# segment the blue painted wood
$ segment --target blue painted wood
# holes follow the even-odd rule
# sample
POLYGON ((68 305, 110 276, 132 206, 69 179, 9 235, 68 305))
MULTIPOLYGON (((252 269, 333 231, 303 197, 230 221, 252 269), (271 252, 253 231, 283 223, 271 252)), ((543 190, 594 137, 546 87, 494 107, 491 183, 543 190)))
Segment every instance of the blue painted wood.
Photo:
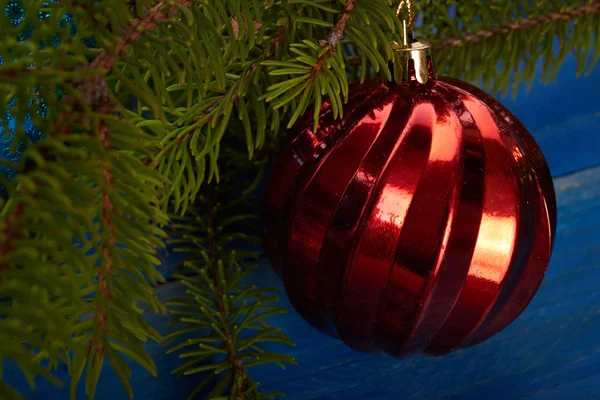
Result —
MULTIPOLYGON (((537 81, 528 92, 521 86, 516 98, 509 97, 500 99, 525 125, 532 133, 545 155, 553 176, 561 176, 600 164, 600 102, 597 93, 600 88, 600 68, 593 69, 589 75, 577 77, 577 66, 575 58, 571 53, 566 59, 559 71, 555 80, 548 84, 537 81)), ((541 70, 542 59, 538 63, 538 71, 541 70)))
MULTIPOLYGON (((321 334, 305 323, 292 308, 278 279, 265 261, 252 279, 257 284, 279 288, 282 305, 290 310, 289 314, 270 319, 272 324, 282 328, 298 345, 294 348, 284 348, 295 356, 300 365, 283 370, 269 365, 253 370, 253 376, 261 382, 265 391, 285 391, 287 398, 300 400, 317 399, 478 399, 499 400, 519 398, 537 400, 600 398, 600 212, 600 166, 555 180, 559 209, 559 221, 556 247, 548 273, 538 293, 525 313, 501 333, 481 345, 440 358, 417 357, 404 360, 397 360, 384 356, 365 355, 352 351, 339 342, 321 334)), ((148 347, 158 366, 159 378, 154 378, 139 368, 133 368, 132 382, 138 399, 181 399, 192 390, 197 377, 178 379, 168 373, 179 364, 177 358, 165 354, 161 345, 151 343, 148 347)), ((101 378, 97 399, 125 399, 125 394, 112 371, 107 367, 101 378)), ((66 394, 41 381, 37 391, 28 397, 33 400, 66 398, 66 394)), ((162 299, 174 298, 181 290, 177 284, 167 284, 157 290, 162 299)), ((149 320, 161 331, 165 332, 169 317, 149 315, 149 320)), ((12 382, 16 379, 14 368, 7 375, 12 382)))

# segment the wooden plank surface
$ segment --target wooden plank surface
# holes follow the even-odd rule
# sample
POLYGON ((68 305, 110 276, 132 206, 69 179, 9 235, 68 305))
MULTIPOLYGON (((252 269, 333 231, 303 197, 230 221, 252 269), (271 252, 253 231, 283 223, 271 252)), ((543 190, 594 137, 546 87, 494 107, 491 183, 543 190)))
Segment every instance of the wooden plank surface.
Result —
MULTIPOLYGON (((561 67, 555 80, 550 83, 536 82, 528 93, 523 86, 516 98, 508 97, 501 100, 525 125, 532 133, 545 155, 553 175, 557 177, 595 166, 600 164, 600 99, 597 94, 600 89, 600 67, 596 67, 586 76, 577 77, 577 65, 574 57, 570 54, 561 67)), ((537 64, 540 71, 543 60, 537 64)))
MULTIPOLYGON (((271 319, 271 323, 285 330, 298 345, 290 350, 300 364, 282 371, 276 367, 262 367, 253 372, 266 391, 284 391, 290 399, 461 399, 502 399, 525 398, 534 400, 600 398, 600 212, 600 166, 557 179, 556 186, 559 209, 558 235, 554 255, 547 275, 538 293, 525 313, 504 331, 481 345, 440 358, 419 357, 403 360, 357 353, 312 329, 292 309, 279 281, 266 261, 252 278, 257 284, 276 287, 280 290, 283 305, 291 310, 289 314, 271 319)), ((192 389, 196 378, 178 379, 168 373, 179 363, 174 357, 165 355, 161 346, 154 344, 148 346, 158 366, 159 378, 154 378, 140 368, 134 368, 132 380, 137 399, 181 399, 192 389)), ((125 393, 108 367, 103 373, 97 399, 125 399, 125 393)), ((66 399, 66 394, 53 389, 49 384, 40 381, 39 389, 28 398, 35 399, 66 399)), ((181 289, 176 283, 160 287, 158 294, 164 299, 173 298, 181 289)), ((148 316, 154 325, 164 332, 168 321, 166 317, 148 316)), ((17 379, 14 369, 7 373, 17 379)))

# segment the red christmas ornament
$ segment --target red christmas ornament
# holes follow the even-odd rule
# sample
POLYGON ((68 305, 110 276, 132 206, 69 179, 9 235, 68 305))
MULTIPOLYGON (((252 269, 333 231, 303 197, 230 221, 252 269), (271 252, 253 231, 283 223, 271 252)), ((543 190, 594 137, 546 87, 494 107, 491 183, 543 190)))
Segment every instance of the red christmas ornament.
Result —
POLYGON ((466 83, 448 78, 435 78, 426 46, 418 42, 407 45, 401 55, 405 84, 388 84, 375 82, 353 86, 343 119, 334 120, 329 103, 322 107, 318 131, 312 131, 312 118, 299 123, 273 169, 263 200, 265 251, 280 273, 292 304, 309 323, 360 351, 384 351, 397 357, 420 353, 438 355, 480 343, 508 325, 522 312, 537 291, 548 266, 556 227, 556 203, 552 179, 542 153, 529 132, 504 106, 482 91, 466 83))

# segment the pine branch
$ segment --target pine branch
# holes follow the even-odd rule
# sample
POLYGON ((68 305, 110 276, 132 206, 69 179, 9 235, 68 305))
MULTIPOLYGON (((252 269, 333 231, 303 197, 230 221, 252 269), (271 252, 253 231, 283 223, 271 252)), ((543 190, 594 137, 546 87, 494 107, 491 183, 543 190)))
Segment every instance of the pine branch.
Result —
MULTIPOLYGON (((6 298, 7 291, 14 307, 27 301, 35 302, 38 296, 25 297, 28 291, 10 292, 12 286, 28 280, 34 290, 43 289, 53 294, 61 305, 46 316, 61 325, 62 335, 49 329, 54 326, 45 323, 33 326, 46 341, 66 346, 65 351, 73 350, 71 396, 75 394, 75 388, 86 365, 86 393, 93 397, 105 357, 113 365, 131 398, 133 392, 127 379, 130 372, 119 353, 129 355, 152 373, 155 367, 140 343, 149 337, 159 341, 161 336, 143 320, 135 301, 147 302, 155 312, 165 310, 152 293, 151 283, 163 278, 153 269, 158 260, 151 256, 163 244, 164 232, 155 226, 166 223, 159 210, 160 201, 152 191, 160 189, 161 182, 152 171, 140 170, 137 161, 124 152, 123 127, 131 137, 132 127, 112 114, 123 108, 109 93, 105 71, 71 79, 68 94, 63 100, 63 111, 54 118, 46 139, 28 149, 24 156, 34 160, 22 169, 15 182, 16 189, 0 215, 0 273, 0 298, 6 298), (22 276, 21 267, 40 262, 37 255, 44 254, 43 259, 52 266, 53 279, 46 282, 31 279, 30 275, 22 276), (88 230, 92 240, 78 240, 96 250, 97 258, 84 255, 72 242, 79 239, 81 227, 88 230), (60 219, 71 221, 58 236, 47 235, 48 230, 60 225, 60 219), (99 198, 99 230, 88 218, 99 198), (64 197, 66 193, 88 199, 75 204, 64 197), (38 218, 40 202, 47 208, 44 220, 38 218), (67 179, 63 182, 56 181, 56 173, 67 179), (123 225, 121 218, 130 221, 130 226, 123 225), (64 296, 70 297, 70 302, 64 303, 64 296), (111 146, 113 141, 120 144, 116 147, 111 146), (58 191, 50 193, 49 186, 58 191), (72 339, 62 337, 73 334, 72 339), (133 194, 131 183, 137 192, 133 194), (135 265, 137 270, 126 266, 135 265)), ((126 52, 131 43, 140 38, 139 27, 153 28, 157 18, 165 15, 153 7, 151 15, 133 23, 120 45, 116 46, 116 56, 104 52, 83 69, 112 68, 120 54, 126 52)), ((41 361, 49 351, 31 337, 29 350, 19 356, 41 361)), ((0 320, 1 330, 5 328, 4 324, 32 324, 31 319, 27 320, 15 313, 14 317, 0 320)), ((51 375, 35 368, 32 362, 31 370, 52 380, 51 375)), ((41 66, 35 72, 44 76, 45 67, 41 66)), ((52 366, 61 352, 49 360, 52 366)), ((3 350, 0 358, 12 357, 3 350)), ((28 72, 37 69, 27 66, 28 72)))
MULTIPOLYGON (((138 352, 140 349, 135 340, 118 338, 118 342, 127 344, 132 349, 127 349, 115 342, 107 342, 109 336, 115 337, 117 320, 114 314, 115 310, 106 306, 123 294, 122 276, 118 277, 113 273, 113 263, 120 259, 111 250, 118 240, 123 244, 123 237, 115 235, 115 228, 123 229, 122 218, 116 211, 115 197, 111 197, 110 192, 114 190, 113 185, 116 181, 112 168, 99 165, 105 182, 99 182, 97 193, 102 200, 100 254, 100 264, 96 266, 96 306, 92 308, 92 318, 86 320, 83 331, 90 331, 84 351, 76 350, 73 362, 73 371, 72 394, 87 361, 86 392, 92 396, 99 377, 105 355, 117 372, 131 397, 132 389, 126 379, 129 369, 123 364, 118 352, 122 352, 131 356, 151 371, 155 368, 150 360, 138 352), (113 219, 116 214, 119 218, 113 219)), ((90 140, 99 140, 106 153, 112 153, 111 139, 107 136, 109 128, 114 136, 115 128, 114 123, 108 125, 103 122, 113 111, 126 112, 110 95, 105 78, 107 71, 94 71, 95 75, 72 81, 68 96, 63 102, 67 109, 55 119, 55 125, 39 150, 35 165, 41 163, 57 163, 67 161, 57 156, 53 148, 46 146, 54 139, 74 141, 79 132, 87 132, 86 126, 97 124, 97 137, 90 140), (81 123, 74 124, 79 118, 81 123)), ((96 65, 114 69, 121 60, 116 60, 104 52, 92 63, 83 69, 90 69, 96 65)), ((252 79, 252 74, 260 69, 260 63, 254 63, 250 68, 245 79, 239 81, 245 83, 252 79)), ((256 384, 246 376, 247 382, 239 387, 244 391, 256 389, 256 384)), ((26 179, 28 174, 34 174, 39 168, 28 168, 27 174, 20 174, 20 180, 26 179)), ((119 48, 124 58, 128 45, 132 50, 135 43, 128 43, 119 48)), ((277 36, 270 44, 275 48, 284 40, 277 36)), ((231 91, 231 95, 235 101, 242 96, 238 91, 231 91)), ((235 369, 238 374, 245 373, 243 367, 235 369)), ((32 214, 32 209, 27 209, 23 216, 32 214)), ((119 335, 128 333, 120 327, 119 335)), ((289 360, 289 357, 280 356, 281 361, 289 360)), ((281 30, 282 35, 288 32, 286 27, 281 30)), ((225 303, 221 303, 221 309, 225 308, 225 303)), ((147 234, 137 236, 143 239, 147 234)), ((38 148, 31 148, 32 153, 38 148)), ((149 327, 141 327, 144 331, 149 327)))
POLYGON ((468 81, 493 93, 517 94, 521 85, 529 86, 536 80, 548 82, 553 80, 568 54, 575 55, 578 67, 577 75, 591 70, 600 58, 599 46, 600 42, 600 14, 597 0, 567 0, 560 2, 522 2, 514 0, 491 0, 485 3, 455 3, 456 16, 450 19, 449 8, 431 0, 426 0, 422 5, 423 24, 419 29, 419 37, 431 39, 436 50, 434 55, 439 73, 468 81), (540 60, 542 64, 541 72, 539 66, 540 60))
MULTIPOLYGON (((82 98, 86 107, 98 109, 105 114, 109 114, 115 110, 114 105, 109 99, 108 87, 101 77, 107 74, 122 54, 128 50, 132 43, 142 38, 141 31, 154 29, 158 20, 163 19, 168 15, 174 15, 181 11, 181 8, 172 7, 167 13, 160 11, 165 7, 165 3, 160 2, 150 10, 144 18, 134 20, 126 30, 122 41, 115 47, 115 54, 111 55, 105 50, 85 67, 90 70, 101 69, 105 70, 87 80, 78 80, 74 85, 77 95, 82 98)), ((8 219, 4 230, 0 232, 1 243, 0 250, 0 260, 14 248, 11 242, 21 237, 21 233, 15 228, 18 218, 24 214, 24 204, 20 203, 15 206, 15 211, 8 219)), ((61 135, 70 133, 70 128, 65 129, 62 123, 67 120, 71 113, 68 109, 64 114, 58 117, 55 132, 49 132, 50 137, 57 134, 61 135)), ((0 75, 8 78, 17 76, 28 71, 38 71, 37 67, 28 67, 23 70, 16 70, 0 71, 0 75)), ((66 96, 65 103, 73 106, 78 102, 73 96, 66 96)), ((188 0, 177 0, 177 4, 183 7, 189 7, 192 2, 188 0)), ((5 263, 0 263, 0 269, 8 268, 5 263)), ((103 131, 107 128, 103 125, 103 131)), ((103 138, 103 141, 109 139, 103 138)))
POLYGON ((351 13, 355 6, 356 0, 348 0, 340 16, 338 21, 332 30, 328 40, 328 43, 331 48, 335 49, 340 40, 344 37, 346 26, 351 16, 351 13))
MULTIPOLYGON (((103 205, 101 218, 102 224, 103 240, 100 246, 103 257, 102 264, 98 268, 97 275, 100 289, 95 296, 104 296, 104 304, 109 304, 111 295, 107 278, 107 276, 113 276, 113 256, 110 250, 116 247, 117 243, 115 235, 115 228, 112 222, 111 213, 114 213, 115 208, 110 198, 109 191, 114 190, 114 178, 110 166, 106 163, 103 168, 103 173, 105 181, 105 186, 109 189, 103 189, 100 191, 103 201, 103 205)), ((101 302, 98 302, 93 315, 92 319, 97 321, 98 328, 92 336, 88 345, 90 347, 95 346, 95 354, 104 354, 104 340, 97 337, 98 334, 103 335, 108 335, 107 318, 107 310, 103 307, 101 302)), ((100 133, 100 139, 105 149, 110 150, 111 146, 109 136, 109 130, 105 123, 101 120, 99 129, 100 133)))
POLYGON ((463 35, 444 39, 443 41, 439 42, 435 46, 437 50, 444 50, 453 47, 462 46, 500 36, 505 37, 509 35, 514 35, 514 31, 519 31, 551 25, 561 21, 572 21, 583 17, 600 13, 600 1, 597 0, 589 4, 582 4, 576 5, 572 8, 558 11, 532 18, 526 18, 506 24, 472 33, 467 33, 463 35))
MULTIPOLYGON (((20 203, 15 207, 14 211, 6 220, 4 228, 0 233, 0 260, 4 260, 7 255, 12 252, 15 248, 13 241, 20 239, 22 236, 22 232, 17 226, 17 222, 24 212, 24 204, 20 203)), ((0 271, 8 269, 10 266, 7 262, 0 261, 0 271)), ((0 274, 0 284, 2 281, 2 275, 0 274)))
MULTIPOLYGON (((143 38, 144 32, 152 31, 157 25, 158 21, 164 20, 181 12, 182 8, 189 8, 192 4, 192 0, 174 0, 170 3, 160 2, 153 7, 141 18, 137 18, 124 30, 121 41, 111 48, 111 54, 105 49, 90 63, 84 68, 91 70, 102 70, 97 72, 95 77, 104 76, 112 69, 117 61, 130 49, 131 45, 143 38), (165 13, 164 8, 168 6, 171 7, 165 13), (177 7, 172 3, 178 4, 177 7)), ((26 66, 26 68, 13 68, 0 71, 0 77, 9 78, 15 78, 22 74, 33 73, 42 71, 46 71, 50 73, 56 73, 56 69, 52 69, 26 66)), ((94 92, 95 85, 87 85, 84 89, 84 93, 89 94, 94 92)), ((128 7, 132 7, 131 3, 128 7)))
MULTIPOLYGON (((192 128, 200 127, 212 124, 219 114, 219 106, 225 101, 236 103, 240 97, 240 93, 242 89, 246 90, 252 79, 262 66, 261 61, 270 60, 275 54, 275 49, 285 40, 285 36, 292 24, 286 23, 279 27, 278 31, 276 36, 270 40, 268 46, 261 51, 261 55, 252 63, 250 68, 240 78, 239 84, 234 84, 228 93, 214 98, 207 105, 202 113, 194 119, 195 123, 192 128)), ((160 156, 156 157, 147 156, 144 160, 146 163, 150 163, 154 166, 158 165, 163 155, 167 156, 173 151, 187 151, 181 148, 184 140, 191 139, 197 131, 191 128, 189 131, 175 137, 172 137, 168 143, 162 144, 157 148, 156 153, 160 156)), ((175 211, 179 210, 179 204, 174 204, 175 211)), ((253 150, 248 157, 253 158, 253 150)), ((195 196, 192 196, 191 201, 194 202, 195 196)), ((185 213, 185 208, 183 208, 181 213, 185 213)))
MULTIPOLYGON (((237 398, 246 399, 245 391, 247 388, 247 375, 244 369, 243 361, 239 359, 236 352, 236 348, 232 341, 233 337, 232 333, 233 329, 228 319, 224 297, 226 294, 217 272, 213 270, 209 276, 214 283, 217 293, 217 297, 218 311, 223 322, 223 330, 226 338, 225 347, 227 354, 227 358, 232 368, 230 388, 237 388, 235 393, 237 398)), ((216 202, 213 200, 208 203, 209 214, 207 220, 207 229, 209 245, 209 252, 210 264, 217 265, 221 261, 217 233, 219 229, 216 219, 216 202)))
MULTIPOLYGON (((284 21, 264 44, 256 41, 257 52, 254 58, 248 60, 229 74, 227 81, 227 89, 214 91, 214 81, 207 85, 213 89, 195 102, 197 106, 189 107, 187 115, 178 115, 172 124, 165 127, 169 132, 156 146, 155 155, 145 161, 159 167, 159 171, 177 183, 182 181, 184 185, 173 185, 170 195, 174 199, 173 208, 175 212, 180 211, 182 215, 186 212, 188 205, 193 203, 203 183, 219 182, 219 168, 216 162, 220 143, 227 126, 231 124, 231 115, 236 111, 244 122, 242 127, 247 141, 248 158, 252 159, 261 152, 266 140, 267 124, 258 123, 255 133, 249 121, 252 109, 259 115, 265 115, 266 107, 260 103, 249 103, 247 97, 251 94, 255 96, 262 91, 258 78, 264 76, 264 62, 276 57, 292 28, 292 24, 284 21), (178 163, 177 160, 195 160, 195 162, 178 163), (210 159, 211 163, 205 162, 206 158, 210 159)), ((274 135, 279 129, 279 124, 274 120, 270 127, 274 135)), ((271 115, 278 118, 274 111, 271 115)), ((256 20, 264 17, 255 16, 256 20)), ((148 124, 144 119, 141 124, 148 124)), ((187 82, 188 87, 193 82, 187 82)), ((189 97, 188 104, 192 104, 189 97)))
MULTIPOLYGON (((313 107, 313 130, 317 129, 319 111, 325 97, 329 100, 335 119, 343 116, 343 104, 348 98, 348 72, 346 68, 351 57, 357 57, 361 66, 359 77, 362 83, 371 71, 375 74, 379 74, 386 80, 392 79, 389 63, 393 58, 391 39, 397 39, 400 23, 388 1, 372 1, 368 2, 348 1, 340 11, 326 8, 327 12, 336 13, 337 21, 335 25, 331 24, 331 29, 328 34, 328 41, 320 40, 318 45, 312 40, 299 40, 290 46, 290 51, 297 57, 262 63, 272 68, 269 74, 280 79, 267 88, 267 92, 262 98, 275 110, 281 109, 287 117, 289 129, 309 107, 313 107), (354 54, 348 55, 348 43, 352 43, 354 54), (335 52, 332 44, 338 47, 335 52)), ((330 26, 314 18, 306 18, 301 21, 309 25, 313 31, 316 26, 330 26)))
POLYGON ((157 25, 159 21, 164 20, 168 17, 174 16, 183 10, 189 8, 192 4, 192 0, 172 0, 169 2, 160 2, 150 9, 143 18, 134 20, 125 31, 121 43, 117 44, 114 50, 114 54, 110 54, 105 50, 103 54, 95 58, 93 62, 89 65, 90 69, 102 68, 106 72, 110 71, 115 64, 120 58, 124 54, 129 50, 132 44, 139 41, 143 36, 143 32, 151 32, 157 25), (163 10, 166 6, 170 7, 166 12, 163 10))
POLYGON ((234 168, 237 159, 248 169, 255 169, 248 160, 242 161, 234 151, 228 158, 229 173, 221 184, 205 187, 199 201, 177 227, 183 235, 181 239, 174 241, 175 251, 184 251, 190 255, 177 279, 187 287, 187 295, 170 303, 176 329, 166 337, 174 342, 169 352, 182 351, 180 358, 189 359, 173 371, 185 374, 209 373, 190 395, 189 399, 199 396, 208 383, 218 379, 210 393, 204 394, 204 398, 216 398, 227 394, 232 398, 273 398, 258 393, 257 385, 248 374, 248 368, 268 362, 276 363, 282 367, 284 363, 296 364, 293 358, 282 354, 270 353, 260 347, 259 342, 281 342, 289 345, 293 343, 277 329, 268 327, 265 318, 285 311, 269 304, 277 300, 265 290, 242 283, 252 269, 245 266, 245 262, 255 260, 256 255, 242 249, 231 248, 237 238, 251 243, 257 241, 252 232, 242 234, 238 231, 242 222, 248 221, 254 229, 256 216, 252 211, 252 185, 237 179, 234 171, 241 171, 240 167, 234 168), (230 196, 238 191, 238 187, 247 189, 245 195, 234 197, 230 196))
MULTIPOLYGON (((547 2, 529 2, 524 7, 522 2, 511 0, 507 1, 493 0, 483 3, 467 3, 452 1, 445 3, 429 0, 420 1, 423 23, 416 28, 418 37, 432 42, 438 72, 447 75, 462 79, 480 86, 493 93, 502 91, 505 96, 509 90, 516 96, 520 84, 531 85, 536 78, 548 82, 554 79, 565 58, 570 52, 577 57, 578 75, 592 70, 600 57, 600 52, 596 50, 600 41, 600 6, 598 0, 573 0, 548 4, 547 2), (538 78, 537 60, 544 60, 542 76, 538 78), (553 45, 557 38, 561 44, 559 50, 553 45), (456 13, 456 17, 450 16, 451 9, 456 13), (498 69, 501 62, 503 67, 498 69)), ((378 72, 365 59, 361 49, 346 50, 345 62, 350 65, 352 79, 363 79, 365 75, 375 76, 378 72)))
MULTIPOLYGON (((74 85, 75 93, 82 99, 85 106, 97 109, 105 114, 109 114, 115 110, 115 106, 109 99, 108 86, 101 78, 109 72, 121 55, 128 51, 132 43, 141 39, 143 30, 151 30, 156 27, 157 21, 176 14, 181 11, 181 7, 188 7, 193 3, 188 0, 175 0, 180 8, 172 6, 167 13, 160 11, 165 7, 165 3, 160 2, 156 5, 141 19, 135 19, 125 31, 121 43, 116 45, 114 54, 110 54, 105 50, 84 68, 91 70, 99 69, 103 70, 89 79, 76 81, 74 85)), ((15 231, 14 226, 16 221, 23 213, 23 204, 19 204, 15 207, 17 212, 10 217, 4 231, 0 231, 0 238, 5 239, 0 250, 0 259, 12 248, 11 241, 20 236, 19 232, 15 231)), ((62 124, 72 114, 68 110, 57 118, 56 132, 49 132, 50 137, 56 134, 68 134, 70 130, 64 131, 62 124)), ((38 71, 37 67, 28 67, 22 70, 16 70, 0 71, 0 75, 8 78, 17 76, 28 71, 38 71)), ((65 104, 73 106, 78 102, 72 95, 65 98, 65 104)), ((0 263, 0 269, 4 266, 0 263)), ((106 127, 102 126, 104 132, 106 127)), ((103 141, 108 139, 104 137, 103 141)))

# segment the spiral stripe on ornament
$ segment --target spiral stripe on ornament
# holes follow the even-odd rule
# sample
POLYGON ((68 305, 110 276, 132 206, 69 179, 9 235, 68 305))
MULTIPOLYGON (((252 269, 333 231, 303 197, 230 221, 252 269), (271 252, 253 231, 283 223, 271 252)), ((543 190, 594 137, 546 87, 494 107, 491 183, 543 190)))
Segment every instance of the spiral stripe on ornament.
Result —
MULTIPOLYGON (((345 135, 332 146, 328 146, 326 151, 314 166, 305 170, 312 173, 301 192, 294 196, 294 206, 289 214, 288 243, 285 253, 289 261, 287 265, 288 280, 284 279, 284 283, 289 290, 296 291, 310 290, 315 296, 314 313, 323 319, 321 292, 319 277, 320 255, 326 230, 333 216, 333 211, 339 200, 338 193, 342 192, 364 154, 368 149, 367 145, 379 135, 381 126, 372 130, 367 121, 368 116, 361 115, 362 118, 347 126, 345 135), (311 285, 308 289, 307 282, 311 285)), ((336 332, 328 320, 322 319, 331 332, 336 332)), ((389 114, 390 110, 380 111, 389 114)), ((303 180, 299 176, 298 183, 303 180)))
MULTIPOLYGON (((318 269, 322 310, 332 325, 337 327, 340 320, 348 320, 362 323, 362 318, 357 318, 357 310, 353 310, 351 316, 346 316, 340 313, 340 309, 343 295, 343 283, 347 265, 352 256, 352 250, 361 236, 365 215, 369 210, 379 177, 391 155, 403 140, 399 140, 406 131, 398 128, 410 121, 411 112, 415 101, 401 92, 392 93, 385 97, 385 102, 374 109, 392 109, 387 118, 383 119, 375 113, 372 118, 384 127, 381 133, 372 144, 358 167, 352 171, 353 175, 346 188, 340 197, 333 220, 328 228, 321 251, 318 269)), ((336 329, 343 340, 348 339, 344 334, 346 329, 336 329)), ((426 163, 424 158, 420 164, 426 163)), ((374 275, 380 271, 373 271, 374 275)))
POLYGON ((323 117, 327 124, 327 128, 319 130, 315 133, 309 128, 295 138, 292 145, 292 159, 296 160, 301 167, 293 178, 281 210, 282 217, 277 218, 277 226, 276 230, 280 239, 280 250, 281 264, 286 266, 282 270, 282 279, 286 290, 295 309, 312 325, 330 335, 335 335, 322 315, 318 301, 315 264, 310 261, 311 246, 315 245, 314 237, 312 233, 302 236, 307 238, 306 242, 302 243, 303 249, 309 252, 306 259, 293 258, 290 252, 290 242, 298 232, 292 229, 302 222, 295 223, 298 209, 302 203, 298 197, 302 198, 304 192, 314 179, 315 175, 327 158, 331 149, 337 147, 347 139, 346 132, 357 124, 364 116, 370 108, 369 99, 382 92, 383 88, 373 88, 380 90, 363 91, 364 95, 355 108, 346 113, 344 119, 335 121, 330 113, 323 117))
MULTIPOLYGON (((484 155, 478 129, 475 124, 465 120, 465 116, 457 116, 448 102, 453 99, 445 94, 434 96, 434 107, 430 117, 436 122, 426 134, 433 139, 427 167, 420 176, 419 186, 410 199, 412 206, 411 214, 407 216, 397 254, 386 289, 386 294, 379 306, 375 335, 382 348, 389 353, 395 355, 418 352, 430 342, 434 333, 438 331, 456 300, 469 268, 477 237, 482 208, 481 191, 484 183, 480 174, 469 173, 483 167, 484 155), (424 300, 414 305, 406 319, 407 324, 402 330, 394 329, 394 314, 389 312, 399 307, 405 308, 401 294, 406 291, 414 291, 413 297, 424 300), (422 281, 418 288, 406 277, 420 267, 422 271, 419 275, 422 281), (475 223, 467 225, 462 222, 464 218, 469 218, 475 223)), ((405 168, 400 162, 395 171, 405 168)))
POLYGON ((553 248, 556 231, 557 209, 555 191, 552 176, 543 154, 530 132, 525 127, 511 112, 494 98, 480 89, 472 85, 452 78, 445 77, 442 78, 444 82, 473 96, 485 104, 506 122, 512 131, 514 136, 523 148, 535 172, 542 196, 542 200, 546 209, 551 228, 551 244, 553 248))
MULTIPOLYGON (((312 133, 312 119, 306 117, 297 122, 296 129, 290 132, 287 145, 283 147, 272 168, 271 175, 266 184, 265 191, 261 205, 262 215, 263 243, 266 255, 270 258, 276 270, 280 273, 281 259, 281 253, 279 235, 279 230, 284 214, 284 205, 300 171, 308 159, 314 155, 314 149, 320 147, 331 131, 337 128, 342 122, 332 123, 333 119, 330 101, 325 100, 321 109, 321 120, 329 122, 326 127, 319 129, 316 133, 312 133), (308 156, 298 155, 298 148, 302 142, 309 144, 308 156)), ((350 87, 366 102, 374 94, 372 85, 366 85, 359 87, 355 84, 350 87)))
MULTIPOLYGON (((313 153, 309 151, 308 159, 314 153, 314 149, 320 146, 331 131, 335 130, 342 121, 335 123, 332 114, 331 103, 326 99, 321 108, 321 120, 328 123, 325 127, 318 129, 316 133, 312 133, 312 118, 306 117, 297 122, 295 129, 289 133, 287 145, 283 147, 272 168, 272 172, 266 184, 261 206, 262 215, 263 243, 265 253, 274 265, 277 272, 281 274, 281 253, 279 235, 279 230, 284 214, 284 205, 299 173, 308 158, 298 155, 296 147, 303 141, 308 142, 313 149, 313 153)), ((355 84, 351 84, 351 89, 366 102, 375 94, 373 90, 377 86, 367 85, 360 87, 355 84)))
MULTIPOLYGON (((466 90, 475 95, 497 113, 495 118, 502 118, 497 124, 506 123, 513 134, 512 136, 517 143, 522 154, 521 163, 524 177, 532 182, 527 182, 527 187, 536 193, 527 193, 523 191, 521 195, 523 207, 528 209, 523 215, 535 217, 528 221, 522 221, 521 240, 526 241, 533 247, 526 261, 522 254, 528 251, 524 245, 522 251, 516 252, 523 257, 512 261, 517 265, 522 265, 511 276, 505 285, 505 290, 502 297, 496 303, 490 317, 473 336, 468 345, 474 345, 480 343, 505 327, 516 318, 529 303, 540 285, 547 268, 549 254, 551 253, 556 227, 556 202, 552 179, 548 168, 541 151, 531 135, 515 117, 495 100, 485 93, 475 88, 466 86, 466 90), (533 169, 527 167, 534 164, 533 169)), ((465 83, 448 79, 456 88, 465 83)))
POLYGON ((519 180, 518 173, 513 163, 506 162, 510 156, 503 142, 510 133, 496 124, 490 112, 484 104, 467 98, 462 98, 462 103, 480 129, 485 157, 484 199, 482 216, 476 245, 467 276, 457 302, 440 330, 437 334, 428 350, 443 354, 458 348, 483 321, 499 295, 505 278, 511 267, 511 256, 515 251, 515 244, 517 243, 519 210, 518 184, 519 180))
MULTIPOLYGON (((405 187, 415 190, 420 174, 409 171, 401 177, 397 175, 388 176, 383 171, 393 168, 394 163, 400 158, 414 165, 424 167, 427 154, 411 151, 418 143, 404 136, 410 133, 410 129, 401 129, 406 125, 411 126, 415 124, 414 111, 414 102, 404 101, 394 108, 393 112, 386 124, 386 133, 392 140, 396 139, 396 143, 384 143, 384 147, 389 146, 390 153, 382 160, 377 175, 382 177, 375 182, 363 214, 353 241, 354 254, 348 254, 348 258, 343 260, 346 264, 343 276, 339 278, 340 284, 333 289, 338 297, 335 309, 337 316, 334 320, 341 338, 350 346, 361 351, 373 351, 379 348, 373 340, 373 324, 376 316, 375 312, 380 301, 396 251, 402 224, 410 206, 410 200, 397 192, 394 198, 386 197, 382 198, 381 194, 399 187, 397 180, 401 180, 405 187), (373 223, 377 218, 377 214, 389 208, 395 208, 396 214, 385 224, 373 223)), ((393 103, 394 98, 384 100, 384 104, 393 103)), ((411 99, 404 93, 400 92, 400 97, 411 99)), ((339 209, 339 217, 343 216, 343 209, 339 209)), ((347 197, 352 193, 345 193, 347 197)))

